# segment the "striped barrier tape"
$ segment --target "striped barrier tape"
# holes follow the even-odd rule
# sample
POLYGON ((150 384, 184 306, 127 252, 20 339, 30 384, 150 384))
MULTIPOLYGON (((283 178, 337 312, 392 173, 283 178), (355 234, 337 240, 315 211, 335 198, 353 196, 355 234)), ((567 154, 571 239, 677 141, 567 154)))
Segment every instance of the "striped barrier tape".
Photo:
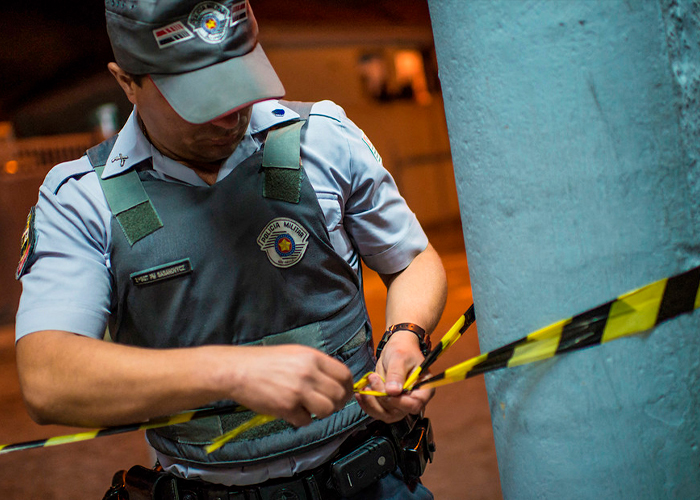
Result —
POLYGON ((164 427, 218 415, 234 413, 247 410, 239 405, 228 405, 226 406, 189 411, 165 417, 153 419, 145 423, 129 424, 91 430, 79 433, 6 445, 0 445, 0 454, 36 448, 48 447, 93 439, 128 432, 164 427))
MULTIPOLYGON (((700 307, 700 266, 680 274, 660 280, 624 294, 615 299, 575 316, 555 322, 520 339, 451 367, 439 374, 417 382, 419 376, 456 342, 475 320, 473 305, 459 318, 416 370, 410 374, 404 386, 404 391, 441 386, 495 370, 513 367, 554 357, 561 354, 597 345, 650 330, 662 323, 683 314, 689 313, 700 307)), ((222 414, 243 411, 244 407, 236 405, 192 411, 152 420, 145 423, 123 425, 52 438, 0 446, 0 454, 32 448, 53 446, 127 432, 161 427, 222 414)), ((268 415, 257 415, 250 420, 216 439, 206 450, 209 454, 246 430, 276 419, 268 415)), ((385 396, 385 393, 365 389, 369 373, 355 383, 355 393, 385 396)))
MULTIPOLYGON (((456 365, 435 376, 416 382, 421 373, 458 340, 475 319, 473 306, 468 309, 445 335, 420 366, 410 374, 404 385, 404 391, 441 386, 502 368, 513 367, 550 358, 568 352, 596 345, 646 331, 667 320, 692 311, 699 306, 700 266, 681 274, 655 282, 622 295, 615 299, 571 318, 558 321, 511 343, 456 365)), ((384 392, 366 389, 370 372, 355 383, 355 393, 377 396, 387 396, 384 392)))
POLYGON ((517 366, 550 358, 565 353, 601 344, 650 330, 660 324, 680 315, 690 313, 700 306, 700 266, 686 272, 660 280, 622 295, 615 299, 578 315, 552 324, 509 344, 456 365, 439 374, 414 384, 411 389, 437 387, 498 369, 517 366))

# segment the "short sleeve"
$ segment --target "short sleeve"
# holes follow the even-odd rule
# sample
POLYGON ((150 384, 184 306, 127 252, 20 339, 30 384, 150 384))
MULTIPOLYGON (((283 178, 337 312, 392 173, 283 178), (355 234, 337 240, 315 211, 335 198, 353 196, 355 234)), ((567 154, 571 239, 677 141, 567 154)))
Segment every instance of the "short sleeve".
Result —
POLYGON ((88 161, 83 158, 54 168, 49 174, 40 189, 34 217, 34 246, 21 277, 23 290, 16 319, 16 340, 32 332, 44 330, 62 330, 97 338, 104 335, 110 308, 111 280, 109 267, 110 225, 111 216, 95 173, 83 165, 88 161))
POLYGON ((427 247, 428 240, 415 215, 399 192, 393 178, 383 165, 379 154, 363 131, 347 118, 342 108, 328 101, 322 101, 313 107, 305 135, 305 147, 303 151, 309 161, 318 167, 311 172, 310 176, 327 219, 330 212, 327 207, 333 195, 338 194, 342 221, 342 225, 337 225, 333 220, 329 224, 332 244, 353 265, 353 257, 348 255, 350 242, 369 268, 383 274, 390 274, 402 270, 421 252, 427 247))

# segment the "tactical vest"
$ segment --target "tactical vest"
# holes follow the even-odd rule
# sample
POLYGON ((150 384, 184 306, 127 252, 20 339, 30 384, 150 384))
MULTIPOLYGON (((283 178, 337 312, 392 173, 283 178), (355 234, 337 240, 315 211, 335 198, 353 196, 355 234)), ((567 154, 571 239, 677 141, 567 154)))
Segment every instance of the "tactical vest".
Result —
MULTIPOLYGON (((129 169, 126 173, 102 180, 101 175, 114 143, 114 138, 88 151, 89 160, 95 169, 112 212, 112 247, 113 301, 109 330, 115 342, 153 348, 184 347, 208 344, 267 345, 296 343, 315 347, 347 364, 356 379, 374 367, 370 328, 362 294, 361 278, 333 249, 316 195, 300 163, 300 137, 303 120, 270 131, 263 148, 239 164, 228 176, 212 186, 202 187, 158 180, 145 170, 129 169)), ((367 419, 353 398, 343 409, 324 419, 318 419, 298 430, 279 420, 248 431, 210 455, 202 448, 252 416, 251 412, 236 413, 147 431, 148 440, 155 449, 169 456, 196 463, 250 465, 319 446, 351 430, 367 419)))

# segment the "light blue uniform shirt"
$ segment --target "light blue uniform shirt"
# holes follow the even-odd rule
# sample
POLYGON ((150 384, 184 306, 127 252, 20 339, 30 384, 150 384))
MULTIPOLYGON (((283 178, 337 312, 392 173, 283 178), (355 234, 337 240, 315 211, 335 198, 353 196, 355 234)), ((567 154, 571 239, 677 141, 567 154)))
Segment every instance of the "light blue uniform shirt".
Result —
MULTIPOLYGON (((16 339, 39 330, 62 330, 102 339, 110 311, 112 288, 109 257, 111 248, 111 214, 97 179, 85 156, 77 160, 60 164, 51 170, 40 189, 35 218, 37 238, 27 271, 21 279, 23 291, 16 320, 16 339)), ((380 273, 394 273, 406 267, 427 245, 427 237, 400 194, 373 147, 362 131, 346 117, 343 109, 328 100, 314 104, 308 123, 302 148, 302 163, 322 207, 333 247, 355 270, 359 268, 360 256, 369 267, 380 273)), ((119 135, 102 177, 115 175, 150 157, 156 174, 164 180, 206 186, 193 170, 163 155, 151 145, 139 129, 136 114, 132 113, 119 135)), ((254 105, 248 131, 238 148, 224 163, 218 175, 218 181, 226 176, 243 160, 261 147, 259 132, 299 116, 275 101, 266 101, 254 105)))
MULTIPOLYGON (((16 339, 40 330, 63 330, 95 338, 103 338, 110 312, 112 288, 110 259, 112 216, 97 178, 86 157, 58 165, 51 170, 40 189, 35 218, 36 243, 26 271, 22 278, 23 291, 16 320, 16 339)), ((306 129, 301 151, 302 163, 319 200, 334 249, 358 272, 361 259, 376 272, 389 274, 402 270, 427 246, 428 240, 417 220, 400 195, 393 180, 381 163, 381 159, 363 132, 346 117, 343 109, 328 100, 314 104, 306 129)), ((104 178, 118 174, 151 157, 155 175, 165 181, 202 186, 207 185, 193 170, 161 154, 145 137, 140 129, 134 111, 121 131, 103 172, 104 178)), ((165 467, 178 475, 202 478, 211 482, 245 484, 261 482, 270 477, 288 476, 323 463, 340 445, 341 438, 319 449, 259 466, 227 469, 192 468, 170 457, 159 457, 165 467)), ((221 167, 217 181, 223 179, 241 162, 261 147, 262 132, 277 124, 300 117, 297 113, 272 100, 254 104, 248 130, 240 145, 221 167)))

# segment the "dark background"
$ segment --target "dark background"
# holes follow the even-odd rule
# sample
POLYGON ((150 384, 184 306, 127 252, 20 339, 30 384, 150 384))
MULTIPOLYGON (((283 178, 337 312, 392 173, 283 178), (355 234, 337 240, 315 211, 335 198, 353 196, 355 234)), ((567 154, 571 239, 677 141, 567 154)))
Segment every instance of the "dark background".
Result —
MULTIPOLYGON (((96 0, 74 0, 68 1, 32 0, 6 3, 0 9, 0 112, 0 121, 14 121, 17 137, 56 133, 60 132, 42 127, 39 123, 29 126, 22 123, 21 116, 24 109, 56 92, 65 91, 80 82, 106 72, 106 64, 113 59, 105 27, 103 2, 96 0)), ((357 25, 430 25, 427 0, 344 0, 340 2, 317 0, 306 0, 302 2, 290 2, 286 0, 252 0, 251 4, 262 31, 268 23, 280 26, 287 24, 295 26, 304 25, 327 28, 335 26, 342 27, 357 25)), ((61 132, 75 132, 69 123, 61 132)), ((85 128, 80 123, 77 128, 85 128)))

